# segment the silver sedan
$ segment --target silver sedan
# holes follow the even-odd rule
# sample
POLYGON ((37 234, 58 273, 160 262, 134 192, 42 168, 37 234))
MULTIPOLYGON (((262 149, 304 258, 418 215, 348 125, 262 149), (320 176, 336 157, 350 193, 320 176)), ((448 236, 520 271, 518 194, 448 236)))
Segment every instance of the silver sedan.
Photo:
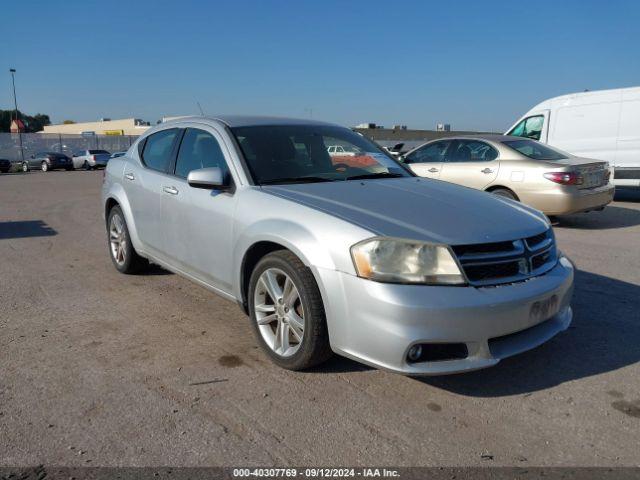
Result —
POLYGON ((148 130, 126 154, 108 162, 102 194, 109 252, 115 268, 123 273, 138 273, 153 261, 237 303, 249 315, 259 343, 276 364, 296 371, 320 364, 334 352, 373 366, 405 374, 422 375, 461 372, 495 365, 503 358, 533 348, 569 327, 572 318, 571 301, 574 265, 557 250, 553 232, 545 216, 530 207, 464 187, 418 177, 367 139, 345 128, 321 122, 261 117, 190 117, 162 124, 148 130), (328 153, 330 146, 340 146, 349 156, 328 153))

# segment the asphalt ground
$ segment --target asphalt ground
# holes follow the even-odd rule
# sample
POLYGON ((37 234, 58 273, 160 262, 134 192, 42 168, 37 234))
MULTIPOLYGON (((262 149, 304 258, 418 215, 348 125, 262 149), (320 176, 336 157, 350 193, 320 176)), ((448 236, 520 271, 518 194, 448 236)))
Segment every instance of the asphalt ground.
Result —
POLYGON ((277 368, 257 347, 247 318, 235 304, 158 267, 143 275, 127 276, 116 273, 108 256, 99 195, 102 173, 78 171, 0 175, 0 465, 128 466, 371 465, 416 466, 639 466, 640 454, 640 191, 621 191, 606 211, 565 217, 555 228, 560 247, 578 266, 572 327, 537 349, 506 360, 491 369, 456 376, 415 379, 375 370, 339 357, 310 372, 294 373, 277 368))

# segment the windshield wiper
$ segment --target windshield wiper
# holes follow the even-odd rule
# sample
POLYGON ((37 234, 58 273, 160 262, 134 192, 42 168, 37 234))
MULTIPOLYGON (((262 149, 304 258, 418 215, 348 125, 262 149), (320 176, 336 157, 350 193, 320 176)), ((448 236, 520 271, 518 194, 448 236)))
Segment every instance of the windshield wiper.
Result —
POLYGON ((395 178, 404 177, 403 174, 388 172, 380 172, 378 173, 372 173, 350 176, 347 177, 346 180, 371 179, 382 178, 395 178))
POLYGON ((280 184, 308 183, 325 182, 331 182, 335 180, 328 178, 324 177, 312 176, 304 176, 302 177, 284 177, 272 179, 265 180, 260 182, 261 185, 280 184))

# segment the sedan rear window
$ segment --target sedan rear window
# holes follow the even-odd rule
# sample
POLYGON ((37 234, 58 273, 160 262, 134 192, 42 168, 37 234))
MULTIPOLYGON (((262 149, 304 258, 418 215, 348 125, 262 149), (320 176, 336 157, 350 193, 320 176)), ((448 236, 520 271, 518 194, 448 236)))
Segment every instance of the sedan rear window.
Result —
POLYGON ((568 158, 565 154, 535 141, 523 139, 524 140, 515 140, 503 141, 502 143, 509 147, 530 158, 537 160, 559 160, 568 158))
POLYGON ((89 150, 89 153, 92 154, 108 154, 110 153, 104 150, 89 150))

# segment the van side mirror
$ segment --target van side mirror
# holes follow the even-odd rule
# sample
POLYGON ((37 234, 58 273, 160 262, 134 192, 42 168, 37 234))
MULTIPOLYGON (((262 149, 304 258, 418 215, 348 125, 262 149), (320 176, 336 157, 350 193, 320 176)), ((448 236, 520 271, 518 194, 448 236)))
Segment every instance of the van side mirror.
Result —
POLYGON ((187 181, 191 187, 196 188, 215 190, 225 190, 229 189, 229 185, 227 181, 225 181, 222 170, 218 167, 207 167, 209 168, 204 168, 193 170, 188 174, 187 181))

